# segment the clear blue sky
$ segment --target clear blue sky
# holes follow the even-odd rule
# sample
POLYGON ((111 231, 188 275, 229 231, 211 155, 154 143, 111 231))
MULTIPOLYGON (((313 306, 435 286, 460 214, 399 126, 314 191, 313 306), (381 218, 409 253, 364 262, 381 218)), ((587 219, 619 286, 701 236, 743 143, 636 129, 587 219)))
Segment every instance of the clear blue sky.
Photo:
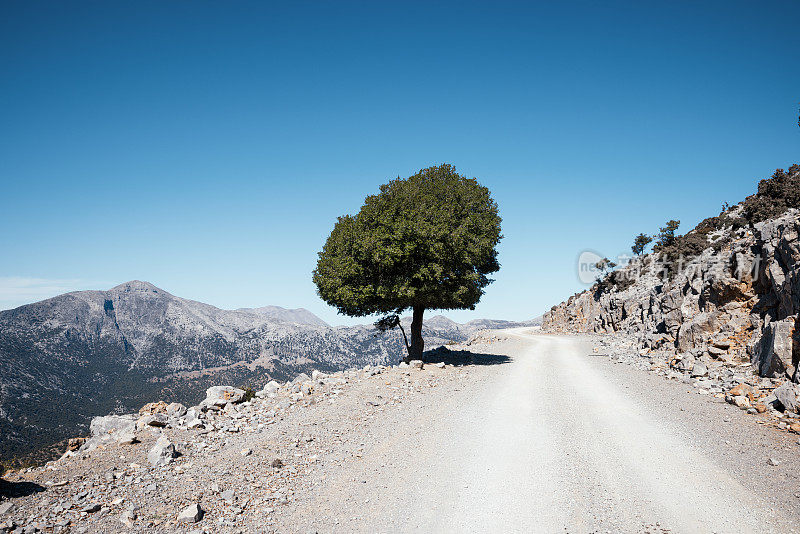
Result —
POLYGON ((482 317, 521 319, 533 317, 581 288, 574 269, 577 253, 589 247, 610 256, 627 251, 635 233, 655 231, 667 218, 681 219, 683 231, 755 190, 757 180, 800 160, 800 39, 798 2, 638 2, 456 3, 224 2, 46 2, 16 0, 3 2, 0 23, 0 214, 0 308, 12 307, 70 289, 105 288, 130 279, 145 279, 175 294, 229 308, 270 304, 308 308, 333 324, 348 322, 318 300, 310 276, 318 252, 338 215, 353 212, 384 181, 445 161, 490 187, 504 217, 501 270, 476 311, 447 314, 458 320, 482 317))

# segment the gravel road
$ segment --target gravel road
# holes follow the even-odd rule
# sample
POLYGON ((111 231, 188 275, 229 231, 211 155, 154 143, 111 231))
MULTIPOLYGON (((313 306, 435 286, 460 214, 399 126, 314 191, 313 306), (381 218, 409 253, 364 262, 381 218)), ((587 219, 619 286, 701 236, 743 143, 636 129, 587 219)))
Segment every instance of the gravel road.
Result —
POLYGON ((297 502, 285 525, 300 532, 622 532, 731 532, 797 532, 800 477, 796 437, 754 424, 752 417, 718 400, 693 394, 691 388, 591 354, 593 345, 579 338, 528 334, 523 330, 508 331, 510 340, 478 348, 510 356, 505 364, 474 366, 459 382, 429 391, 419 403, 386 413, 363 431, 364 456, 343 469, 322 470, 307 496, 297 502), (778 466, 767 465, 768 458, 776 458, 778 466))

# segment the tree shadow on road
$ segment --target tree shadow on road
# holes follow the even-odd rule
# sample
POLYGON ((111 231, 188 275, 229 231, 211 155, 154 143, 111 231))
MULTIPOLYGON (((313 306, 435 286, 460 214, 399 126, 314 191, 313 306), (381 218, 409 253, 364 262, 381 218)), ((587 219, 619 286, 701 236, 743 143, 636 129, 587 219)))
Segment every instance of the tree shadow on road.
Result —
POLYGON ((423 354, 423 362, 427 364, 433 364, 441 362, 446 364, 455 366, 476 365, 499 365, 511 362, 511 357, 505 355, 489 354, 473 352, 465 350, 460 350, 454 351, 442 346, 423 354))
POLYGON ((44 487, 35 483, 26 481, 14 482, 0 479, 0 498, 5 499, 23 497, 44 491, 46 491, 44 487))

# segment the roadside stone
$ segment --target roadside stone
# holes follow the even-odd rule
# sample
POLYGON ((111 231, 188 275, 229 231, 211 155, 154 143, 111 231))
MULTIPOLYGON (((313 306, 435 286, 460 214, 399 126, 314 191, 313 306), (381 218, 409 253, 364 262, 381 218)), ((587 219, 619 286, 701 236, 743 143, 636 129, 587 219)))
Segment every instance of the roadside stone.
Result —
POLYGON ((244 390, 230 386, 212 386, 206 390, 206 399, 202 402, 207 406, 225 407, 230 403, 235 404, 243 400, 245 394, 244 390))
POLYGON ((737 385, 730 389, 729 394, 734 397, 746 395, 752 391, 752 389, 749 385, 742 383, 737 384, 737 385))
POLYGON ((786 382, 774 390, 773 394, 784 410, 788 412, 796 412, 798 407, 797 397, 792 384, 786 382))
POLYGON ((135 521, 137 517, 134 510, 125 510, 120 516, 119 521, 124 525, 129 528, 133 528, 135 521))
POLYGON ((175 447, 164 435, 158 438, 155 444, 148 453, 148 460, 153 467, 156 467, 168 465, 176 455, 175 447))
POLYGON ((780 461, 777 460, 777 459, 770 457, 767 461, 768 465, 775 466, 776 466, 780 465, 780 461))
POLYGON ((135 432, 131 429, 127 429, 117 433, 116 438, 117 443, 121 445, 129 445, 134 444, 139 442, 135 432))
POLYGON ((708 375, 708 370, 705 364, 701 362, 696 362, 691 371, 691 377, 703 377, 708 375))
POLYGON ((281 468, 285 465, 284 464, 281 459, 277 458, 271 462, 271 467, 276 468, 281 468))
POLYGON ((415 369, 419 370, 423 369, 423 361, 421 360, 411 360, 408 365, 413 369, 415 369))
MULTIPOLYGON (((102 441, 105 440, 114 439, 112 435, 118 432, 125 431, 131 431, 135 429, 136 420, 134 415, 124 415, 120 416, 112 415, 93 418, 90 424, 90 430, 92 438, 96 438, 102 441)), ((91 440, 89 440, 85 443, 88 445, 91 440)))
POLYGON ((741 395, 733 397, 733 403, 738 407, 742 409, 747 409, 751 407, 750 401, 748 397, 741 395))
POLYGON ((762 376, 777 378, 786 376, 793 377, 795 371, 792 360, 793 331, 796 317, 788 317, 780 321, 774 321, 765 327, 759 343, 754 347, 751 361, 759 370, 762 376))
POLYGON ((187 412, 187 407, 180 403, 174 402, 167 405, 167 416, 173 419, 183 417, 187 412))
POLYGON ((707 349, 709 354, 713 357, 718 358, 723 355, 727 353, 727 350, 715 346, 711 346, 707 349))
POLYGON ((188 523, 195 523, 203 519, 204 512, 201 507, 197 504, 192 504, 181 511, 177 517, 177 522, 188 523))
POLYGON ((167 414, 168 412, 168 406, 166 402, 162 401, 146 403, 139 411, 139 415, 167 414))
POLYGON ((261 390, 256 393, 256 396, 260 398, 274 397, 277 393, 280 388, 280 384, 276 381, 272 380, 265 385, 261 390))
POLYGON ((168 420, 166 415, 162 413, 153 413, 155 414, 145 415, 140 417, 136 424, 136 427, 139 431, 148 427, 162 428, 167 426, 168 420))

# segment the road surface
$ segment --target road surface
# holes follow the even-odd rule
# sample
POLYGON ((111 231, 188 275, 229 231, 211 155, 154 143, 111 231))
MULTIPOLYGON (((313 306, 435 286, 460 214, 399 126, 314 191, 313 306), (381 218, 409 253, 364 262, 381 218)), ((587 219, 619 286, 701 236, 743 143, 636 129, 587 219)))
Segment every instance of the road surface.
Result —
POLYGON ((431 391, 425 403, 390 414, 366 431, 364 459, 345 470, 324 476, 310 501, 297 503, 304 509, 293 526, 304 532, 515 532, 536 533, 643 532, 704 533, 793 532, 798 522, 796 453, 785 434, 753 425, 752 418, 723 403, 692 393, 690 387, 591 354, 591 346, 575 338, 528 334, 519 329, 509 332, 514 339, 501 347, 510 358, 508 363, 475 369, 455 391, 431 391), (767 457, 778 455, 782 464, 776 467, 767 466, 767 457))

